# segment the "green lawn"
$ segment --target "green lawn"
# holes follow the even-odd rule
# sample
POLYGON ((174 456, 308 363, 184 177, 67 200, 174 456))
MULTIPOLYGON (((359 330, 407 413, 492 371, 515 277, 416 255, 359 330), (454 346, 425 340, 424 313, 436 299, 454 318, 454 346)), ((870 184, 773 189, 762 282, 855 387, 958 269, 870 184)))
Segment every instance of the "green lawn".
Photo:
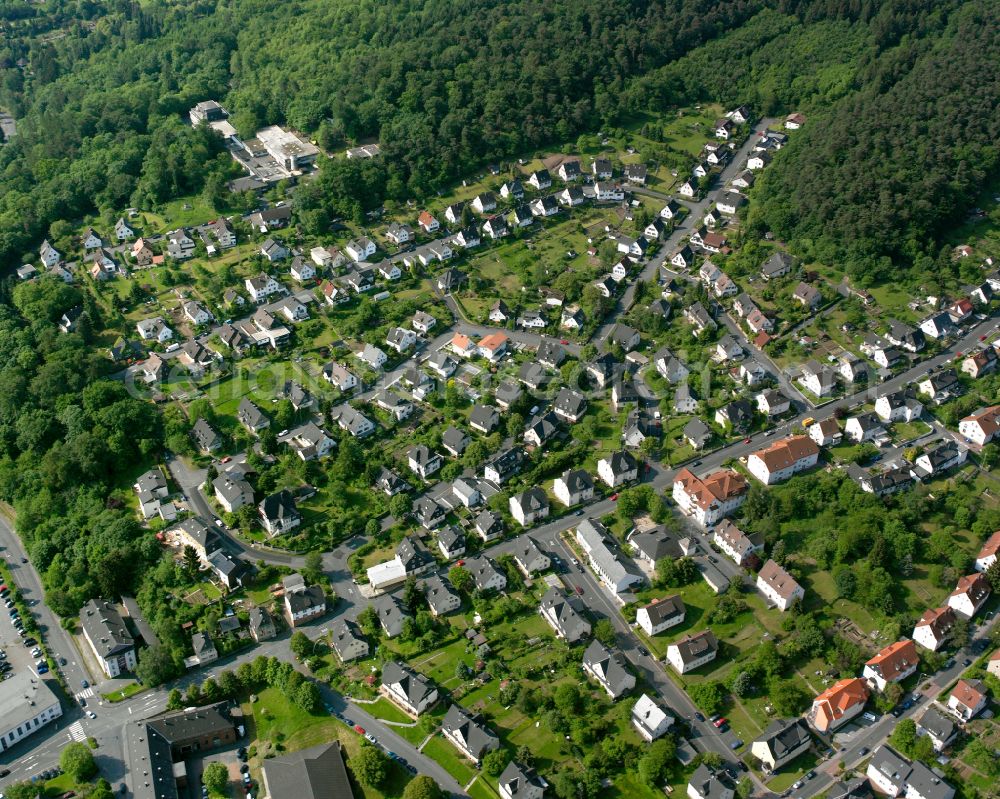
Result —
POLYGON ((409 724, 413 723, 413 719, 382 696, 374 704, 366 704, 359 706, 364 710, 376 717, 387 721, 391 721, 409 724))
POLYGON ((145 687, 133 682, 118 691, 107 694, 103 694, 104 698, 113 703, 121 701, 147 690, 145 687))
POLYGON ((460 756, 454 746, 442 737, 435 735, 423 749, 423 753, 437 762, 463 786, 469 782, 477 772, 465 759, 460 756))
POLYGON ((491 783, 497 779, 481 775, 467 791, 472 799, 498 799, 499 795, 491 786, 491 783))

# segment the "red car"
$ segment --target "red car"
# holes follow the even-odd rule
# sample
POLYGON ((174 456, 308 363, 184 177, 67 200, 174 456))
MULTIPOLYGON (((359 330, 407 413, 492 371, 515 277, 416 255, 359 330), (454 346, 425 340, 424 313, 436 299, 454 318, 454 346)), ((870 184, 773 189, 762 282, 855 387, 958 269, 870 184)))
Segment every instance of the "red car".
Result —
POLYGON ((457 567, 458 566, 463 566, 465 565, 465 561, 464 560, 460 560, 456 562, 457 567))
POLYGON ((751 437, 746 437, 743 443, 747 444, 751 443, 752 440, 751 437))
POLYGON ((985 341, 987 338, 988 337, 984 334, 985 335, 980 336, 979 340, 981 341, 985 341))
POLYGON ((728 723, 728 719, 723 717, 716 720, 713 724, 716 728, 720 728, 724 725, 728 723))
POLYGON ((616 501, 619 497, 619 495, 620 494, 616 493, 612 495, 611 494, 610 499, 612 501, 616 501))
POLYGON ((231 461, 231 456, 225 456, 221 461, 221 463, 227 463, 231 461))
POLYGON ((354 729, 358 734, 363 735, 367 732, 366 731, 365 729, 359 725, 354 725, 354 729))
MULTIPOLYGON (((560 340, 560 342, 561 345, 568 345, 569 343, 569 341, 565 339, 560 340)), ((986 336, 982 337, 985 338, 985 337, 986 336)))
POLYGON ((578 595, 583 595, 584 592, 581 586, 577 585, 576 587, 575 585, 575 590, 578 595))

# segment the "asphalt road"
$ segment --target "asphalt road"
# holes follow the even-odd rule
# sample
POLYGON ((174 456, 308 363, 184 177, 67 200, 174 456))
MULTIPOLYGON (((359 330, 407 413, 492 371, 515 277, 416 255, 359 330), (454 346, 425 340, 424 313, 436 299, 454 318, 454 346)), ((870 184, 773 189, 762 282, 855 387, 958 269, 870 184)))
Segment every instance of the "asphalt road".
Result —
POLYGON ((71 636, 61 625, 57 616, 45 603, 40 577, 30 562, 21 562, 27 559, 27 554, 20 539, 13 531, 8 518, 0 512, 0 544, 4 549, 4 555, 13 580, 28 603, 42 633, 42 640, 51 655, 56 658, 65 657, 68 663, 62 669, 71 690, 79 690, 82 680, 94 682, 94 676, 89 671, 71 636))
MULTIPOLYGON (((639 278, 648 283, 656 281, 659 269, 678 248, 682 240, 703 224, 703 218, 708 209, 714 204, 718 195, 735 176, 746 168, 746 161, 754 146, 757 136, 752 132, 747 140, 734 154, 729 164, 721 171, 713 184, 713 188, 700 200, 683 200, 689 212, 660 247, 656 255, 645 264, 639 278)), ((634 302, 635 288, 636 281, 632 281, 619 299, 607 321, 598 328, 593 337, 595 343, 603 342, 611 332, 620 314, 628 310, 634 302)), ((637 187, 633 189, 639 193, 662 198, 665 202, 670 196, 642 188, 637 187)), ((763 119, 758 124, 757 130, 764 130, 772 123, 774 119, 763 119)))

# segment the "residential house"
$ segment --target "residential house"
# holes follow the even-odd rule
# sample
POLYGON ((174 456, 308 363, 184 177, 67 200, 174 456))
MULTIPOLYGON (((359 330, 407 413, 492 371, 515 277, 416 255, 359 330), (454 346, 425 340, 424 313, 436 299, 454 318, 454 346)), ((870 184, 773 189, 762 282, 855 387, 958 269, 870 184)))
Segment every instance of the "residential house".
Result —
POLYGON ((861 713, 869 696, 869 690, 866 682, 860 678, 854 677, 840 680, 819 694, 814 700, 811 708, 806 717, 807 722, 820 733, 830 733, 861 713))
POLYGON ((500 194, 502 198, 506 199, 521 200, 524 196, 524 191, 523 186, 520 180, 514 179, 514 180, 505 182, 500 189, 500 194))
POLYGON ((992 534, 982 547, 977 556, 974 567, 977 572, 986 572, 997 560, 1000 553, 1000 529, 992 534))
POLYGON ((673 595, 660 599, 655 599, 649 603, 639 608, 636 614, 636 622, 648 635, 653 636, 682 623, 686 616, 686 608, 680 595, 673 595))
POLYGON ((472 716, 457 704, 452 704, 441 722, 441 732, 444 738, 454 745, 457 749, 477 766, 481 763, 483 756, 488 752, 498 749, 500 745, 499 738, 485 726, 484 721, 480 715, 472 716))
POLYGON ((836 373, 827 363, 821 364, 814 359, 810 359, 802 368, 798 381, 803 387, 817 397, 824 397, 831 394, 836 386, 836 373))
POLYGON ((631 719, 633 725, 644 740, 650 742, 663 736, 670 728, 675 720, 668 714, 647 694, 643 694, 632 708, 631 719))
POLYGON ((959 616, 965 619, 972 619, 979 611, 988 599, 991 593, 991 584, 983 572, 976 572, 960 578, 955 589, 949 596, 947 604, 959 616))
POLYGON ((567 507, 571 507, 580 503, 590 501, 594 496, 594 483, 592 477, 583 469, 571 469, 566 471, 559 477, 555 479, 553 486, 553 493, 557 500, 567 507))
POLYGON ((498 785, 498 789, 501 799, 543 799, 544 791, 548 786, 547 782, 536 773, 534 769, 512 760, 500 775, 498 785))
POLYGON ((884 422, 910 422, 920 417, 924 409, 923 405, 917 398, 916 391, 910 386, 897 391, 878 397, 875 403, 875 411, 884 422))
POLYGON ((154 317, 156 318, 144 319, 137 323, 136 328, 141 339, 145 341, 153 340, 159 343, 164 343, 173 339, 173 331, 166 325, 161 317, 154 317))
POLYGON ((199 418, 192 427, 191 434, 200 452, 206 455, 218 450, 221 446, 222 442, 221 436, 214 429, 205 419, 199 418))
POLYGON ((859 484, 863 491, 880 496, 885 496, 909 488, 913 482, 913 478, 908 468, 898 467, 876 474, 862 473, 859 484))
POLYGON ((733 799, 735 793, 727 772, 723 770, 715 771, 703 763, 693 772, 687 786, 687 799, 733 799))
POLYGON ((260 275, 245 280, 245 287, 252 300, 258 304, 263 302, 273 295, 285 292, 284 287, 274 278, 263 273, 258 274, 260 275))
POLYGON ((778 441, 766 448, 753 453, 747 461, 747 471, 766 485, 782 482, 797 473, 813 467, 819 459, 819 448, 813 440, 805 436, 790 436, 782 441, 778 441))
POLYGON ((848 438, 856 443, 862 443, 884 434, 884 428, 881 420, 874 412, 867 412, 848 419, 845 425, 844 432, 848 438))
MULTIPOLYGON (((700 419, 696 418, 689 421, 684 427, 682 434, 686 441, 696 450, 702 449, 712 439, 712 430, 700 419)), ((692 412, 696 406, 696 402, 692 398, 691 403, 693 407, 683 406, 686 410, 679 409, 675 397, 675 410, 679 413, 692 412)), ((687 384, 682 384, 678 391, 678 395, 681 389, 688 389, 687 384)))
POLYGON ((598 476, 612 489, 636 480, 638 476, 639 466, 633 455, 625 450, 619 450, 599 460, 597 467, 598 476))
POLYGON ((671 383, 677 383, 686 380, 689 374, 689 371, 685 364, 678 359, 668 348, 662 347, 653 357, 653 362, 657 372, 663 377, 671 383))
POLYGON ((436 702, 439 696, 437 688, 422 675, 412 669, 408 665, 395 661, 387 661, 382 668, 380 692, 412 716, 419 716, 436 702))
POLYGON ((765 597, 772 604, 782 611, 786 611, 794 604, 804 598, 804 589, 788 574, 786 570, 774 561, 769 559, 758 574, 756 582, 756 587, 765 597))
POLYGON ((873 752, 865 773, 868 779, 878 792, 893 797, 905 795, 909 799, 952 799, 956 793, 953 788, 919 760, 909 761, 886 744, 882 744, 873 752))
POLYGON ((224 510, 229 513, 233 513, 242 507, 253 504, 254 498, 253 488, 240 471, 227 471, 217 476, 213 481, 214 496, 224 510))
POLYGON ((707 330, 713 330, 718 326, 709 313, 704 307, 701 302, 696 302, 686 308, 684 312, 684 317, 693 326, 693 334, 696 336, 707 330))
POLYGON ((937 406, 950 399, 958 396, 964 391, 953 368, 945 368, 925 378, 917 385, 919 393, 927 395, 937 406))
POLYGON ((259 251, 269 262, 274 263, 286 259, 289 255, 289 250, 279 241, 269 237, 261 246, 259 251))
POLYGON ((553 412, 558 418, 571 423, 576 423, 585 414, 587 407, 587 401, 584 395, 577 391, 565 387, 560 389, 553 404, 553 412))
POLYGON ((709 630, 705 630, 695 635, 689 634, 668 646, 666 660, 679 674, 685 674, 715 660, 718 652, 719 644, 714 634, 709 630))
POLYGON ((956 330, 954 323, 950 315, 945 311, 941 311, 930 316, 920 322, 920 330, 923 335, 935 340, 944 338, 954 334, 956 330))
POLYGON ((411 470, 423 479, 427 480, 442 467, 442 460, 440 455, 432 451, 425 444, 418 444, 409 450, 407 454, 408 464, 411 470))
POLYGON ((714 416, 715 423, 727 430, 733 432, 744 432, 748 430, 753 421, 753 406, 748 400, 735 400, 728 403, 717 410, 714 416))
POLYGON ((330 643, 331 647, 343 663, 348 663, 355 660, 368 657, 370 650, 370 645, 364 637, 360 627, 353 621, 345 617, 335 621, 331 628, 330 643))
POLYGON ((988 347, 969 355, 963 361, 961 367, 961 371, 974 379, 976 379, 988 373, 995 371, 997 366, 998 358, 996 350, 992 347, 988 347))
POLYGON ((533 171, 529 177, 528 182, 531 186, 540 191, 551 187, 552 183, 551 177, 547 169, 533 171))
POLYGON ((968 452, 967 448, 963 447, 953 440, 949 439, 940 443, 919 455, 916 459, 914 467, 911 471, 915 479, 923 479, 949 470, 965 462, 968 452))
POLYGON ((497 240, 507 236, 510 232, 508 224, 505 217, 501 215, 497 215, 489 218, 483 225, 483 231, 493 240, 497 240))
POLYGON ((322 371, 322 375, 325 380, 342 392, 350 390, 358 385, 358 379, 352 372, 342 365, 332 361, 324 365, 322 371))
POLYGON ((372 605, 378 616, 380 625, 388 638, 393 638, 401 634, 406 620, 412 617, 399 598, 392 594, 384 594, 375 598, 372 605))
POLYGON ((595 639, 589 645, 583 655, 583 671, 599 683, 612 700, 616 700, 636 686, 636 678, 627 667, 624 658, 618 650, 610 651, 599 641, 595 639))
POLYGON ((502 451, 489 460, 483 467, 483 478, 501 486, 513 476, 519 473, 523 464, 524 454, 520 448, 514 447, 502 451))
POLYGON ((768 390, 756 395, 755 399, 758 410, 770 418, 782 415, 788 411, 791 406, 789 398, 777 390, 768 390))
POLYGON ((792 298, 806 308, 812 310, 819 306, 822 301, 822 296, 817 288, 804 282, 800 282, 793 293, 792 298))
POLYGON ((185 260, 194 256, 195 252, 195 242, 187 233, 185 229, 179 229, 168 232, 166 238, 166 254, 172 258, 179 260, 185 260))
POLYGON ((453 526, 447 526, 437 532, 438 543, 438 547, 446 561, 457 559, 464 555, 466 551, 466 542, 465 535, 459 530, 453 526))
POLYGON ((502 518, 496 513, 489 509, 485 509, 475 518, 474 527, 478 535, 482 538, 484 542, 488 543, 501 537, 504 531, 502 518))
POLYGON ((436 231, 440 228, 440 222, 431 214, 425 210, 420 213, 418 220, 418 224, 426 234, 430 234, 436 231))
POLYGON ((791 256, 784 252, 779 251, 771 255, 761 266, 760 272, 763 279, 767 281, 786 275, 790 273, 795 264, 794 260, 791 256))
POLYGON ((1000 430, 1000 405, 992 405, 987 408, 981 408, 973 414, 962 419, 958 424, 958 431, 967 441, 982 446, 994 440, 1000 430))
POLYGON ((751 536, 747 535, 728 519, 723 519, 716 528, 713 534, 712 542, 726 555, 741 567, 748 565, 751 559, 763 550, 763 537, 758 534, 751 536))
POLYGON ((624 165, 624 176, 626 181, 633 184, 641 185, 645 185, 647 178, 647 168, 645 164, 639 163, 632 163, 624 165))
POLYGON ((507 586, 507 578, 491 558, 484 556, 480 556, 473 558, 467 559, 464 567, 472 576, 475 589, 481 592, 494 591, 502 591, 507 586))
POLYGON ((540 602, 538 612, 552 628, 557 637, 571 644, 591 635, 591 625, 581 614, 571 599, 567 597, 561 589, 553 587, 547 591, 540 602))
POLYGON ((516 539, 511 553, 518 568, 529 579, 535 575, 548 569, 551 565, 551 559, 538 546, 534 539, 529 535, 525 534, 516 539))
POLYGON ((941 712, 936 707, 931 706, 924 713, 918 722, 916 730, 918 736, 925 736, 929 738, 935 752, 941 752, 954 738, 958 729, 955 721, 941 712))
POLYGON ((588 557, 591 567, 605 585, 616 594, 627 591, 631 586, 639 584, 645 580, 629 568, 623 561, 606 527, 596 519, 586 518, 578 525, 576 531, 576 540, 588 557))
POLYGON ((298 512, 294 497, 289 490, 281 490, 267 497, 258 504, 258 514, 260 523, 271 537, 290 531, 301 524, 301 516, 298 512))
POLYGON ((759 760, 765 773, 773 773, 809 749, 811 742, 810 730, 802 718, 792 720, 776 719, 767 726, 761 735, 751 743, 751 754, 759 760))
POLYGON ((897 683, 907 678, 917 670, 919 663, 919 658, 914 641, 907 639, 903 639, 880 650, 877 654, 867 661, 863 669, 862 677, 868 682, 872 689, 882 692, 889 683, 897 683))
POLYGON ((715 356, 720 362, 730 360, 735 360, 741 358, 744 353, 742 346, 736 338, 730 334, 726 334, 717 342, 715 356))
POLYGON ((276 628, 273 618, 267 609, 258 606, 252 608, 249 612, 249 628, 251 636, 254 640, 259 643, 263 641, 273 639, 276 635, 276 628))
POLYGON ((547 495, 541 487, 533 487, 509 498, 509 511, 516 521, 523 526, 533 526, 537 521, 548 517, 550 508, 547 495))
POLYGON ((741 506, 745 499, 748 491, 746 480, 738 473, 732 470, 720 470, 703 479, 699 478, 685 467, 675 476, 673 484, 673 498, 682 512, 704 526, 712 526, 741 506))
POLYGON ((948 698, 947 706, 950 711, 964 721, 969 721, 985 709, 988 703, 988 696, 986 686, 982 681, 975 679, 959 679, 948 698))
POLYGON ((436 617, 444 616, 459 609, 461 605, 461 599, 452 589, 450 585, 442 577, 432 574, 418 581, 417 586, 423 591, 432 615, 436 617))
POLYGON ((895 346, 912 353, 916 353, 925 347, 924 331, 922 326, 920 331, 896 320, 889 320, 889 329, 885 336, 888 341, 895 346))
POLYGON ((932 651, 937 651, 949 639, 953 627, 956 621, 956 615, 953 609, 947 606, 926 610, 918 621, 912 633, 912 640, 921 646, 932 651))
POLYGON ((386 353, 376 346, 366 343, 361 350, 355 353, 355 356, 375 371, 380 371, 388 359, 386 353))
POLYGON ((335 441, 320 427, 311 421, 303 425, 295 428, 290 431, 285 442, 303 461, 308 461, 323 458, 329 455, 335 445, 335 441))
POLYGON ((237 411, 237 420, 251 433, 258 434, 264 429, 270 426, 270 419, 257 405, 245 397, 240 402, 237 411))
POLYGON ((478 342, 477 347, 478 354, 493 363, 498 362, 507 353, 509 340, 505 334, 497 332, 486 335, 478 342))
POLYGON ((81 608, 80 621, 80 628, 87 643, 105 675, 112 679, 135 669, 137 661, 137 648, 134 640, 118 610, 111 604, 103 600, 91 599, 81 608))

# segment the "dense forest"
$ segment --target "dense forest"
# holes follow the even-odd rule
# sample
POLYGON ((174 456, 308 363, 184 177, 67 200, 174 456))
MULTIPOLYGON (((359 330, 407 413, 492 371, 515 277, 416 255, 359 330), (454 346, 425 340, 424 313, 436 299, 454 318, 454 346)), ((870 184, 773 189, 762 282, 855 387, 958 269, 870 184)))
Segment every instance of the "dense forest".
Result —
POLYGON ((904 268, 925 279, 953 269, 949 249, 942 250, 941 236, 962 220, 1000 170, 1000 71, 987 65, 1000 64, 1000 38, 996 34, 1000 3, 986 1, 967 4, 953 15, 945 35, 927 45, 909 39, 867 72, 864 86, 836 102, 792 141, 757 185, 759 224, 796 243, 803 255, 830 264, 839 264, 864 284, 893 278, 904 268))
POLYGON ((996 170, 997 75, 981 68, 1000 46, 990 32, 998 8, 992 0, 841 2, 830 0, 646 0, 580 0, 448 3, 239 0, 147 4, 53 1, 27 15, 0 5, 8 36, 0 50, 0 104, 18 115, 20 135, 0 150, 0 262, 13 266, 57 222, 95 210, 150 206, 222 181, 234 168, 215 139, 190 131, 182 116, 193 103, 211 96, 225 102, 240 133, 281 122, 312 133, 329 150, 357 140, 378 139, 386 156, 376 164, 332 162, 302 202, 323 216, 364 211, 384 200, 426 196, 486 161, 517 155, 628 119, 638 112, 707 99, 748 103, 763 113, 806 110, 811 123, 761 186, 760 223, 822 255, 850 256, 855 274, 873 275, 889 263, 928 255, 934 236, 967 205, 970 191, 996 170))

